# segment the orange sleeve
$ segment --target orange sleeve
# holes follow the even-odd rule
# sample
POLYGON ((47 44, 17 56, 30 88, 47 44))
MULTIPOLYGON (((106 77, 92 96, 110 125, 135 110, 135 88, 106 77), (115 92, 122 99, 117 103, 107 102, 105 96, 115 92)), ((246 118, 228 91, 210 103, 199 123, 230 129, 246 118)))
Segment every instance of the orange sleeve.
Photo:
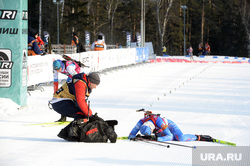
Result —
POLYGON ((44 43, 42 39, 41 40, 40 36, 37 37, 39 43, 41 44, 39 45, 44 45, 44 43))
MULTIPOLYGON (((83 112, 85 116, 88 116, 88 105, 86 101, 85 102, 85 98, 86 88, 87 88, 85 83, 81 81, 77 81, 79 82, 76 82, 74 86, 75 86, 75 95, 77 103, 81 110, 83 112)), ((92 111, 89 107, 89 116, 93 115, 92 114, 92 111)))

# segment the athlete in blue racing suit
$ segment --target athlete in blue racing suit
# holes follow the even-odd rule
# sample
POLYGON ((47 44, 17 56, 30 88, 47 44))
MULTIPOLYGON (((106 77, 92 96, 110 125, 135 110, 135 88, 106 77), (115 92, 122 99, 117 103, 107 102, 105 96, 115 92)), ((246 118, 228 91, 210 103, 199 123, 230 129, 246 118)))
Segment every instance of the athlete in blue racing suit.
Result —
POLYGON ((147 136, 154 132, 155 133, 157 137, 157 141, 198 141, 200 140, 207 141, 209 140, 204 140, 201 135, 183 134, 179 127, 172 121, 168 119, 162 118, 158 115, 150 115, 138 121, 138 122, 132 130, 129 135, 129 139, 135 138, 139 130, 140 132, 140 133, 147 136))

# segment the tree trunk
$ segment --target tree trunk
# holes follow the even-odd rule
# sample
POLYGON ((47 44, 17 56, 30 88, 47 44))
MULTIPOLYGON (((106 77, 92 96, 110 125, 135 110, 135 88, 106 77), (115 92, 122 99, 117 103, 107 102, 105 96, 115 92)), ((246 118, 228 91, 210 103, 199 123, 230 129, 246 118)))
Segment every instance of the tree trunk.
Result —
POLYGON ((248 58, 250 58, 250 34, 248 34, 248 42, 247 46, 248 54, 248 58))
POLYGON ((250 2, 247 0, 240 0, 239 3, 239 12, 242 18, 242 23, 244 26, 246 33, 248 37, 247 49, 248 55, 247 55, 250 59, 250 11, 249 13, 250 7, 250 2))
POLYGON ((201 43, 204 44, 203 41, 204 30, 204 26, 205 18, 204 19, 205 11, 204 10, 205 6, 205 2, 204 1, 206 0, 202 0, 202 12, 201 25, 201 43))
MULTIPOLYGON (((165 34, 165 31, 168 20, 168 15, 169 11, 172 6, 173 0, 170 0, 166 3, 165 3, 167 7, 164 15, 164 19, 162 25, 161 23, 161 19, 160 21, 161 16, 160 14, 160 10, 162 7, 163 2, 161 0, 157 0, 159 1, 156 1, 156 11, 157 11, 156 13, 157 21, 159 36, 159 42, 160 42, 158 46, 159 48, 159 50, 161 50, 164 42, 163 42, 165 34)), ((159 51, 159 54, 162 55, 162 53, 163 52, 159 51)))
POLYGON ((109 2, 107 6, 108 16, 108 20, 110 31, 110 43, 113 43, 113 29, 114 19, 115 13, 117 9, 118 5, 120 1, 118 0, 114 1, 116 2, 112 1, 109 1, 109 2))

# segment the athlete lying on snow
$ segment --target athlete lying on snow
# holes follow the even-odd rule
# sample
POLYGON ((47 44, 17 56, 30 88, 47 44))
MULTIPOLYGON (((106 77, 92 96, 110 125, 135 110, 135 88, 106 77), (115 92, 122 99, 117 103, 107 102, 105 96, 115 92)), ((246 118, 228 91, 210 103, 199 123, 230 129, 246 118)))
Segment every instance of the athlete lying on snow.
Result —
POLYGON ((162 118, 161 119, 160 115, 152 114, 152 112, 148 111, 147 111, 144 118, 140 119, 130 133, 128 138, 131 139, 135 138, 139 130, 142 135, 150 136, 153 133, 155 133, 158 142, 159 141, 211 141, 212 139, 213 138, 207 135, 199 135, 187 134, 183 134, 179 127, 172 121, 170 119, 162 118))

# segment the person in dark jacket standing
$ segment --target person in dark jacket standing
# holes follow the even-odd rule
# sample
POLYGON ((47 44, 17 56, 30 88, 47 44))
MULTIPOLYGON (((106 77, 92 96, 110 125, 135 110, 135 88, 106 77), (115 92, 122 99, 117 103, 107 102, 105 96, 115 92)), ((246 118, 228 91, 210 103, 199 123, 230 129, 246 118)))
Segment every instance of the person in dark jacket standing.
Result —
POLYGON ((72 37, 73 37, 71 43, 72 46, 76 46, 77 48, 77 53, 79 53, 79 40, 77 35, 76 32, 73 32, 72 37))
POLYGON ((36 30, 30 28, 28 38, 28 54, 29 56, 40 55, 43 53, 40 49, 37 43, 36 37, 37 39, 38 34, 36 30))
POLYGON ((58 113, 62 115, 67 117, 71 117, 75 119, 81 119, 89 117, 93 116, 92 115, 92 111, 89 107, 87 101, 89 96, 93 89, 94 89, 98 86, 100 82, 100 78, 98 74, 94 72, 87 75, 84 73, 77 74, 73 76, 72 81, 71 83, 66 83, 55 92, 53 96, 53 99, 48 102, 52 105, 52 108, 58 113))

